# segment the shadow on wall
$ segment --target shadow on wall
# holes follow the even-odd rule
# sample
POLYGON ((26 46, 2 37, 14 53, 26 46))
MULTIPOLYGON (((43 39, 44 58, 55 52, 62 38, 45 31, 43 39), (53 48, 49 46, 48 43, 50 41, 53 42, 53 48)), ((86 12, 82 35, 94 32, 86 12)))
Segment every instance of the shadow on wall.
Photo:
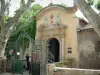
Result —
POLYGON ((81 50, 80 54, 79 58, 80 56, 80 63, 79 67, 85 69, 100 69, 100 59, 99 61, 100 57, 99 58, 100 53, 98 52, 93 52, 90 54, 87 53, 88 56, 85 56, 81 50))

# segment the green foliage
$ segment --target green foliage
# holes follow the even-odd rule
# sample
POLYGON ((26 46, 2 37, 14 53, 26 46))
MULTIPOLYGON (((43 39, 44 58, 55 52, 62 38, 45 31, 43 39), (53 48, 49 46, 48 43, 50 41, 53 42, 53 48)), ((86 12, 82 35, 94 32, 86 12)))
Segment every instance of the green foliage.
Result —
POLYGON ((87 1, 90 5, 94 5, 93 4, 95 0, 87 0, 87 1))
POLYGON ((8 16, 4 16, 4 22, 6 23, 8 21, 9 17, 8 16))
MULTIPOLYGON (((14 28, 10 37, 7 44, 9 47, 10 45, 9 42, 13 43, 12 42, 16 43, 17 49, 18 51, 21 46, 23 49, 23 51, 27 48, 29 47, 29 39, 25 37, 20 37, 22 35, 21 34, 27 33, 31 38, 32 39, 34 40, 35 39, 36 27, 36 20, 31 17, 38 15, 37 14, 42 8, 43 7, 38 4, 33 5, 30 9, 29 7, 28 11, 27 9, 26 12, 24 12, 19 21, 15 28, 14 28), (20 38, 19 40, 19 36, 20 38)), ((8 49, 10 48, 6 48, 6 52, 7 54, 9 50, 8 49)), ((13 48, 14 46, 13 44, 11 47, 13 48)))
POLYGON ((63 3, 61 5, 65 7, 67 7, 67 5, 63 3))
POLYGON ((94 5, 99 11, 100 9, 100 0, 87 0, 87 1, 89 5, 94 5))
POLYGON ((35 17, 37 14, 43 7, 40 6, 42 5, 36 4, 31 8, 33 10, 31 11, 35 11, 34 12, 35 17))
POLYGON ((20 9, 23 5, 24 7, 25 2, 26 1, 22 0, 20 2, 20 9))
POLYGON ((43 8, 42 6, 38 4, 35 4, 22 15, 21 20, 24 20, 29 19, 33 16, 36 16, 39 11, 43 8))
POLYGON ((96 5, 97 9, 100 10, 100 0, 98 0, 97 4, 96 5))

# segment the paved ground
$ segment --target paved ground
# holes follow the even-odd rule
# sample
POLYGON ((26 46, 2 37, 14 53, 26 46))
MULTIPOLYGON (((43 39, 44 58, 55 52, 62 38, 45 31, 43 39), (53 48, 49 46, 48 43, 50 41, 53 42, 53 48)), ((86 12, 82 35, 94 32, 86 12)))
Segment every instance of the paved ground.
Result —
MULTIPOLYGON (((20 74, 16 74, 6 73, 2 73, 4 74, 0 74, 1 75, 22 75, 20 74)), ((28 72, 24 72, 23 75, 29 75, 29 73, 28 72)))

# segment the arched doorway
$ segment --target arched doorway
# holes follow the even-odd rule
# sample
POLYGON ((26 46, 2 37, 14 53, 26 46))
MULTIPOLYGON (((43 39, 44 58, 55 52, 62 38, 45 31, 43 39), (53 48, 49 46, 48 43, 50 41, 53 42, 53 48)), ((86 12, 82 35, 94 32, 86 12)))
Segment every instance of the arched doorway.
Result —
POLYGON ((50 63, 55 62, 59 62, 59 49, 60 45, 59 47, 59 41, 55 38, 51 38, 53 39, 49 39, 47 42, 47 57, 48 61, 46 62, 50 63))

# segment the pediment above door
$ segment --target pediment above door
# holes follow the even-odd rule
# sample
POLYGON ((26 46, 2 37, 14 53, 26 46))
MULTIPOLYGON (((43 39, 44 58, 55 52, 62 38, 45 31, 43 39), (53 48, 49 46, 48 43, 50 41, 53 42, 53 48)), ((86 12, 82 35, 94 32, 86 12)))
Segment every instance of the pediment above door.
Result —
POLYGON ((58 24, 52 23, 48 25, 47 26, 44 22, 43 24, 41 24, 39 28, 36 30, 40 31, 49 30, 60 29, 68 27, 66 26, 68 25, 65 25, 61 23, 58 24))

